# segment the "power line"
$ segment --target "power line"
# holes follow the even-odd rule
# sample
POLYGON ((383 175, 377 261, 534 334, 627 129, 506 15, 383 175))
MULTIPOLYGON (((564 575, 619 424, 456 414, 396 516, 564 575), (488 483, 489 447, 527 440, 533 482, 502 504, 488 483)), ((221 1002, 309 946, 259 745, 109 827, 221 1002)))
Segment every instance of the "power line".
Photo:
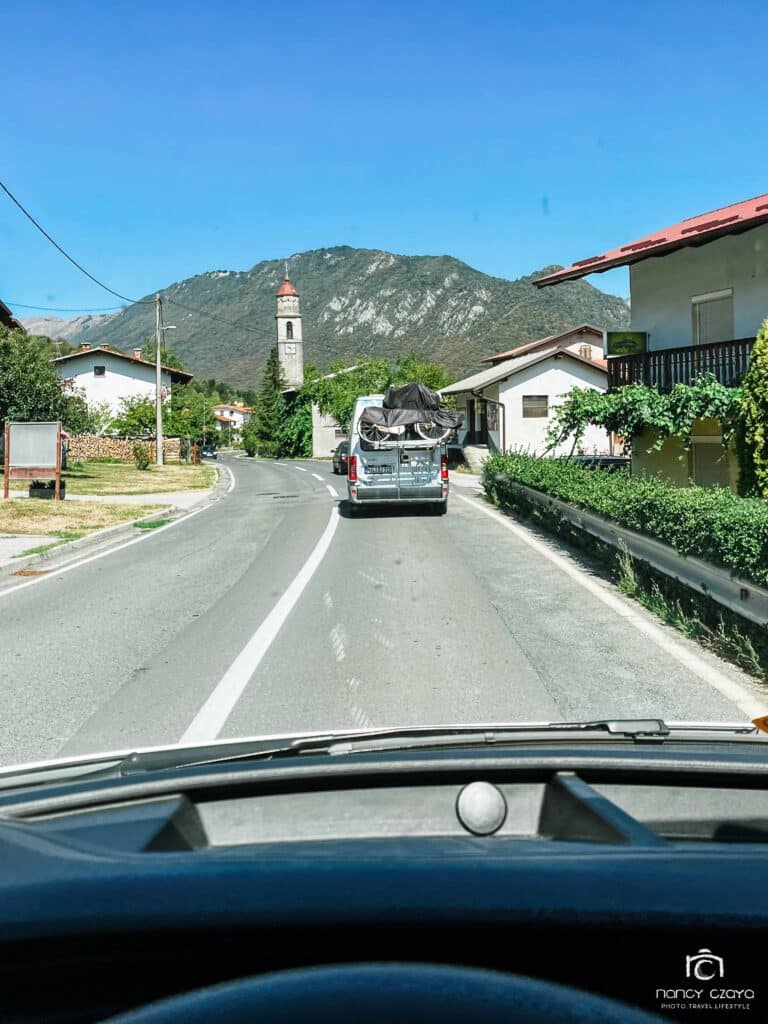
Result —
POLYGON ((118 298, 133 304, 138 303, 146 304, 149 300, 136 300, 128 297, 116 291, 105 284, 89 272, 62 247, 52 237, 21 203, 5 184, 0 179, 0 187, 18 208, 44 236, 64 257, 87 277, 104 290, 118 298))
POLYGON ((65 307, 56 307, 32 305, 18 302, 9 299, 5 302, 8 306, 41 311, 86 313, 91 312, 109 312, 123 309, 123 306, 107 307, 94 307, 90 308, 76 307, 69 308, 65 307))
MULTIPOLYGON (((97 278, 86 269, 77 261, 61 246, 52 237, 22 204, 5 184, 0 179, 0 187, 27 218, 62 255, 88 278, 109 293, 131 304, 151 305, 154 300, 147 299, 139 300, 130 298, 112 289, 97 278)), ((167 302, 194 314, 203 316, 239 330, 272 340, 273 336, 267 332, 241 325, 206 311, 194 308, 181 303, 165 294, 165 298, 167 302)), ((24 307, 28 308, 43 309, 46 307, 24 307)))

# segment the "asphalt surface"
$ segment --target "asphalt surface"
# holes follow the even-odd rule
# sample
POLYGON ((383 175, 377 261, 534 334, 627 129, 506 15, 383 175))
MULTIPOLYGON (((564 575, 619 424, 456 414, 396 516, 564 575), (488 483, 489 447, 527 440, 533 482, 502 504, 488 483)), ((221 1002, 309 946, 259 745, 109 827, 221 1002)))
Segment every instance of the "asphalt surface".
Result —
MULTIPOLYGON (((417 509, 378 511, 352 520, 328 486, 344 497, 347 483, 326 462, 268 463, 228 457, 237 486, 189 516, 132 544, 88 560, 61 574, 53 562, 47 575, 29 587, 10 579, 0 589, 2 715, 0 719, 0 764, 10 764, 92 752, 180 742, 193 724, 208 738, 389 725, 643 717, 691 720, 744 721, 744 711, 701 677, 695 659, 758 698, 763 694, 752 680, 665 628, 661 633, 694 662, 686 664, 605 604, 581 582, 588 579, 616 597, 615 589, 570 553, 565 556, 578 571, 570 574, 476 506, 471 490, 453 486, 448 515, 434 518, 417 509)), ((544 541, 549 549, 564 553, 555 541, 544 541)))

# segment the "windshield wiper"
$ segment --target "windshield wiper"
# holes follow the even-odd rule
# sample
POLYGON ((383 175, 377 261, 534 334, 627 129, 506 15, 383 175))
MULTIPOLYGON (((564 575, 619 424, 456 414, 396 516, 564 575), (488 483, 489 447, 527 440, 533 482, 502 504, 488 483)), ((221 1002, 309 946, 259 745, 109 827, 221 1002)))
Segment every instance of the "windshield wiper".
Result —
POLYGON ((662 719, 606 719, 587 721, 551 723, 524 723, 447 727, 403 727, 321 734, 297 738, 284 743, 277 741, 257 741, 233 744, 240 748, 224 754, 219 745, 184 751, 176 749, 131 754, 120 763, 120 775, 149 772, 169 768, 203 767, 211 765, 286 758, 315 754, 338 755, 375 750, 393 749, 397 750, 447 746, 485 746, 520 741, 524 735, 537 738, 542 734, 560 734, 592 732, 625 739, 662 741, 672 735, 676 738, 687 732, 711 734, 760 735, 752 723, 738 724, 674 723, 668 726, 662 719))
POLYGON ((734 736, 762 736, 753 723, 666 723, 660 719, 604 719, 572 722, 541 722, 455 726, 407 727, 332 732, 300 737, 273 737, 216 742, 193 747, 174 747, 128 753, 107 754, 0 770, 0 790, 55 782, 96 781, 166 770, 256 761, 286 759, 303 755, 342 755, 375 751, 502 745, 542 739, 542 734, 560 738, 587 733, 642 743, 684 738, 688 734, 697 734, 706 738, 734 736))

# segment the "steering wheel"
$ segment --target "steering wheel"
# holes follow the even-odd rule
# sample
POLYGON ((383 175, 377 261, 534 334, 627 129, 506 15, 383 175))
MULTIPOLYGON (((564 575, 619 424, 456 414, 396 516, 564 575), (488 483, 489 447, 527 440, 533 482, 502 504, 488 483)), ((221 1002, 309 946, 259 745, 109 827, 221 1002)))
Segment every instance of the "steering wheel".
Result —
POLYGON ((255 1021, 274 1024, 422 1024, 433 1021, 443 1024, 640 1024, 664 1024, 661 1018, 617 1002, 551 983, 487 970, 427 964, 374 963, 291 970, 236 981, 177 996, 112 1018, 103 1024, 238 1024, 255 1021))

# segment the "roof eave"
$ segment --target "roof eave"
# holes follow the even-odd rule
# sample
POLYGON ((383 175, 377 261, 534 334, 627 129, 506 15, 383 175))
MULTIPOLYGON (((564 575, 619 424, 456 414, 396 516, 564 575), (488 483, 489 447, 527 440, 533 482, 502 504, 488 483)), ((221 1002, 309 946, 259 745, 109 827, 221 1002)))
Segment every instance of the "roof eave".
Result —
POLYGON ((746 224, 725 225, 685 240, 677 239, 671 242, 663 243, 649 251, 642 251, 606 261, 580 267, 570 267, 532 282, 537 288, 550 286, 600 273, 623 266, 630 266, 649 259, 659 258, 682 249, 699 247, 723 237, 742 234, 768 223, 768 212, 764 217, 753 219, 746 224))

